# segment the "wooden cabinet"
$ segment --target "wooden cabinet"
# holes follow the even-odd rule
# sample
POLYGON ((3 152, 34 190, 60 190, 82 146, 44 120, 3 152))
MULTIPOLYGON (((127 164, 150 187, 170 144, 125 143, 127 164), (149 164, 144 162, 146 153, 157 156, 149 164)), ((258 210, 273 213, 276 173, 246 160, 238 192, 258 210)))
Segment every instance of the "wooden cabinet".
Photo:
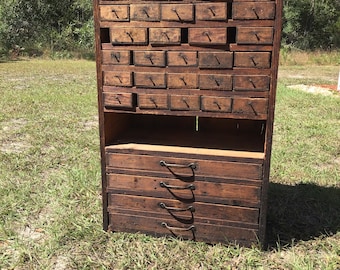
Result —
POLYGON ((104 230, 145 233, 157 236, 173 236, 212 243, 221 242, 235 242, 245 245, 265 241, 266 212, 275 98, 281 25, 282 0, 176 1, 156 1, 148 2, 137 0, 94 0, 94 13, 96 37, 96 50, 102 174, 103 220, 104 230))

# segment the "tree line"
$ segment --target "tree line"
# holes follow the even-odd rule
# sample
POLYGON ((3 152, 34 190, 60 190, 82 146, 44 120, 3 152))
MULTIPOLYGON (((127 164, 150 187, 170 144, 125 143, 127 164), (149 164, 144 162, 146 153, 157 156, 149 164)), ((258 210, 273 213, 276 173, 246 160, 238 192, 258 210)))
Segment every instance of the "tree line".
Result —
MULTIPOLYGON (((38 55, 57 52, 92 52, 94 45, 94 35, 92 5, 92 0, 1 0, 0 7, 0 54, 5 55, 11 53, 31 55, 38 55)), ((282 47, 295 48, 305 50, 331 50, 340 48, 340 0, 284 0, 282 42, 282 47)))

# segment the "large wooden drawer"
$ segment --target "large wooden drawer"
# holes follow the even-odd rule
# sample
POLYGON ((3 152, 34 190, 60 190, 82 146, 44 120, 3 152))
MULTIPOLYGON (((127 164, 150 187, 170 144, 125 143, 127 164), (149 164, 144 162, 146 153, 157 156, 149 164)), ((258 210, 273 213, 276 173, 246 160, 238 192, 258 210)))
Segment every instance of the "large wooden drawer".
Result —
POLYGON ((153 172, 149 172, 148 176, 143 175, 143 171, 129 172, 130 174, 118 174, 114 172, 107 173, 107 191, 122 194, 139 195, 169 199, 175 199, 190 203, 196 201, 211 203, 215 203, 227 205, 235 205, 251 207, 259 207, 260 194, 261 190, 261 182, 254 180, 250 181, 242 180, 228 182, 227 179, 223 181, 216 181, 201 177, 185 176, 182 174, 159 175, 153 172))
MULTIPOLYGON (((220 150, 211 151, 212 155, 202 155, 195 157, 188 156, 187 158, 179 157, 173 157, 182 154, 190 152, 194 153, 204 153, 204 150, 195 148, 168 147, 141 145, 146 149, 156 149, 153 151, 143 151, 139 153, 130 154, 122 153, 121 149, 128 150, 130 146, 135 149, 135 145, 113 145, 106 148, 106 165, 108 169, 133 170, 155 172, 170 176, 174 174, 199 177, 237 178, 238 179, 262 179, 262 159, 254 159, 254 162, 250 162, 246 159, 241 159, 237 162, 228 161, 228 158, 221 156, 217 161, 213 154, 223 155, 223 153, 228 153, 228 151, 220 150), (170 157, 162 155, 162 152, 167 152, 175 150, 175 155, 170 157)), ((253 154, 249 153, 250 157, 253 154)))
POLYGON ((258 229, 253 229, 237 227, 194 222, 194 224, 179 224, 175 220, 170 218, 146 217, 137 212, 127 213, 129 214, 123 213, 112 212, 108 215, 110 220, 109 227, 109 231, 126 232, 141 232, 156 236, 162 236, 166 235, 198 241, 204 241, 211 243, 231 241, 237 241, 237 243, 244 245, 250 245, 250 243, 258 241, 258 229))

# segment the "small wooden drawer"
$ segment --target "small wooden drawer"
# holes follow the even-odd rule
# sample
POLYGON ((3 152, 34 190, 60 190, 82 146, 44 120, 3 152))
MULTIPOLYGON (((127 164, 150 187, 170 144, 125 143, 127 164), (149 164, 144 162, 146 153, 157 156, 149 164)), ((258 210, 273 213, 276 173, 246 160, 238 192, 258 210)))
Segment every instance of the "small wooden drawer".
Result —
POLYGON ((113 86, 123 86, 125 87, 132 86, 132 76, 130 72, 124 71, 104 71, 104 85, 113 86))
POLYGON ((227 113, 231 112, 232 108, 232 99, 228 97, 220 97, 206 96, 202 96, 201 99, 201 107, 202 111, 219 112, 223 112, 227 113))
POLYGON ((130 14, 131 20, 136 21, 160 21, 160 5, 158 4, 151 3, 143 4, 145 3, 141 4, 131 4, 130 7, 130 14))
POLYGON ((234 65, 235 67, 256 68, 270 68, 271 54, 270 52, 235 52, 234 57, 234 65))
POLYGON ((237 91, 241 90, 241 91, 245 90, 246 91, 267 91, 269 90, 270 82, 270 78, 269 76, 257 75, 237 75, 233 76, 233 89, 237 91))
POLYGON ((167 94, 138 94, 138 107, 141 109, 168 109, 168 98, 167 94))
POLYGON ((147 29, 145 28, 132 28, 128 27, 130 28, 110 28, 111 42, 115 45, 125 44, 127 45, 131 44, 146 45, 148 40, 147 39, 147 29))
POLYGON ((202 68, 214 68, 214 69, 218 68, 222 69, 227 68, 232 68, 233 66, 233 53, 231 52, 200 52, 198 53, 199 63, 199 67, 202 68))
POLYGON ((165 58, 165 52, 163 51, 135 51, 133 52, 134 58, 134 64, 137 66, 150 66, 161 67, 165 67, 166 63, 165 58))
POLYGON ((134 82, 137 87, 141 87, 160 88, 166 88, 166 80, 165 75, 164 73, 160 73, 140 72, 135 72, 134 75, 134 82))
POLYGON ((198 87, 197 78, 197 74, 195 73, 168 73, 167 75, 168 87, 171 88, 176 88, 181 89, 185 88, 190 89, 194 89, 198 87))
POLYGON ((200 89, 213 90, 232 90, 232 77, 231 75, 211 74, 200 74, 199 77, 199 87, 200 89))
POLYGON ((104 107, 111 108, 133 108, 134 106, 134 102, 133 93, 117 93, 103 92, 103 101, 104 107))
POLYGON ((171 95, 170 98, 170 109, 173 110, 193 111, 199 111, 200 109, 200 99, 198 95, 171 95))
POLYGON ((100 19, 100 20, 105 21, 129 21, 129 5, 102 5, 99 7, 100 19))
POLYGON ((196 19, 205 21, 204 20, 208 21, 215 20, 227 20, 227 3, 225 2, 212 2, 210 3, 200 3, 196 4, 196 19))
POLYGON ((181 40, 181 29, 179 28, 150 28, 149 31, 149 38, 150 44, 154 45, 173 44, 180 44, 181 40))
POLYGON ((235 20, 261 20, 274 19, 275 17, 275 5, 274 1, 262 2, 257 2, 253 1, 255 2, 235 2, 233 3, 232 14, 232 18, 235 20))
POLYGON ((168 51, 167 54, 168 66, 197 66, 197 52, 187 51, 168 51))
POLYGON ((188 33, 188 40, 189 44, 200 44, 204 45, 208 44, 213 45, 219 45, 226 44, 227 42, 227 32, 226 28, 189 28, 188 33))
POLYGON ((273 28, 271 27, 239 27, 237 28, 236 39, 236 43, 241 44, 272 44, 273 42, 273 28))
POLYGON ((102 62, 103 64, 120 65, 129 65, 130 63, 130 51, 112 50, 103 50, 102 53, 102 62))
POLYGON ((268 100, 265 98, 234 98, 233 101, 233 107, 232 112, 234 113, 241 114, 245 114, 251 116, 256 116, 263 115, 267 114, 268 108, 268 100))
POLYGON ((162 20, 166 21, 170 21, 189 22, 194 21, 194 12, 193 5, 191 4, 162 4, 161 7, 161 14, 162 20))

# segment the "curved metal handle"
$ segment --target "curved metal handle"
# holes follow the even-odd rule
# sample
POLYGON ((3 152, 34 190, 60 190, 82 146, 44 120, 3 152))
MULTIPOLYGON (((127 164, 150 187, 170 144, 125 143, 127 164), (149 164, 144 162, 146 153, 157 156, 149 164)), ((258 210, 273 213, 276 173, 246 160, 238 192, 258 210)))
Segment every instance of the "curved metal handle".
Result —
POLYGON ((184 165, 180 164, 168 163, 165 161, 161 160, 160 163, 161 166, 164 166, 168 168, 170 167, 183 168, 192 168, 190 169, 194 170, 198 167, 197 166, 195 163, 191 163, 184 165))
POLYGON ((160 203, 159 204, 160 207, 169 211, 183 212, 186 211, 195 212, 195 208, 193 206, 189 206, 185 208, 170 207, 165 204, 165 203, 162 202, 160 203))
POLYGON ((197 228, 193 225, 190 226, 186 228, 176 227, 169 226, 166 222, 162 222, 161 225, 171 231, 190 231, 194 232, 196 229, 197 228))
POLYGON ((184 190, 188 189, 191 190, 195 190, 195 186, 192 184, 190 184, 186 186, 179 186, 169 185, 163 182, 160 182, 160 186, 168 189, 184 190))

